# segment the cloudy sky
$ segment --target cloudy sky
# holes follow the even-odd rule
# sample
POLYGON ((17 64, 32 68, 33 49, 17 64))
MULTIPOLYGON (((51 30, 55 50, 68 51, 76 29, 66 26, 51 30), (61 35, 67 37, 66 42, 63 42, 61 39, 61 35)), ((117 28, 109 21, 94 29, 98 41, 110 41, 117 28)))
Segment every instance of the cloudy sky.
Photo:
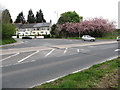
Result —
POLYGON ((117 22, 118 16, 118 4, 119 0, 0 0, 0 9, 1 7, 3 8, 7 8, 9 10, 13 20, 15 20, 18 14, 19 14, 22 10, 25 16, 25 18, 27 18, 28 12, 31 8, 33 11, 34 15, 35 15, 37 11, 41 9, 43 11, 44 17, 48 23, 51 19, 53 23, 56 23, 57 19, 57 13, 58 15, 58 19, 60 16, 60 14, 68 11, 76 11, 79 15, 84 17, 84 19, 92 18, 97 17, 102 17, 106 19, 112 20, 113 22, 113 20, 117 22))

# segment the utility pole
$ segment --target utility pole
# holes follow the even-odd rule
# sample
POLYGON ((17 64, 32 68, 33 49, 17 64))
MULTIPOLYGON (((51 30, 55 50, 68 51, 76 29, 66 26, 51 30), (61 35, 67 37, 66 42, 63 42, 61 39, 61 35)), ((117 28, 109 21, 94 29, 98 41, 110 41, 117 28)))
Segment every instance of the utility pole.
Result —
POLYGON ((55 12, 57 16, 57 17, 56 24, 58 20, 58 12, 55 11, 55 12))

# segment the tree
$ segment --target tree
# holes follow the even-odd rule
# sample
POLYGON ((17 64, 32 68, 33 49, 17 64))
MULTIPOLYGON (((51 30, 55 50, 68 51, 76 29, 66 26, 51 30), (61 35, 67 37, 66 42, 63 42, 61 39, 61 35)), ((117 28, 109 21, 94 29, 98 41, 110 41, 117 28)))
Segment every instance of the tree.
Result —
POLYGON ((10 14, 8 9, 5 9, 2 13, 2 22, 5 23, 12 23, 11 15, 10 14))
POLYGON ((51 32, 50 32, 52 36, 53 37, 57 37, 58 35, 57 28, 56 30, 57 26, 56 24, 53 24, 51 28, 51 32))
POLYGON ((2 23, 2 31, 1 30, 0 33, 2 32, 2 40, 3 39, 11 38, 13 34, 14 36, 15 32, 15 26, 12 24, 8 24, 2 23))
POLYGON ((24 24, 26 22, 24 17, 23 12, 20 12, 17 17, 15 21, 15 23, 20 23, 24 24))
POLYGON ((94 19, 87 20, 77 23, 68 23, 68 22, 66 23, 57 25, 57 29, 61 36, 66 37, 74 36, 78 36, 82 35, 81 36, 85 34, 88 34, 95 37, 103 37, 105 33, 110 32, 111 32, 116 29, 115 28, 114 22, 110 22, 106 19, 100 18, 92 18, 94 19))
POLYGON ((31 9, 30 9, 28 13, 27 22, 30 23, 35 23, 35 18, 33 13, 31 9))
POLYGON ((81 21, 82 19, 81 15, 80 17, 74 10, 73 12, 69 11, 69 12, 62 13, 60 17, 61 18, 59 18, 57 23, 59 24, 63 24, 67 22, 76 22, 77 23, 81 21))
MULTIPOLYGON (((6 39, 7 37, 7 39, 12 37, 13 34, 15 34, 15 27, 12 23, 11 25, 12 21, 11 16, 9 12, 9 10, 5 9, 2 13, 2 24, 0 26, 0 32, 2 35, 2 39, 6 39)), ((1 39, 1 35, 0 37, 1 39)))
POLYGON ((36 13, 36 23, 39 23, 46 22, 46 19, 45 21, 44 16, 41 9, 36 13))

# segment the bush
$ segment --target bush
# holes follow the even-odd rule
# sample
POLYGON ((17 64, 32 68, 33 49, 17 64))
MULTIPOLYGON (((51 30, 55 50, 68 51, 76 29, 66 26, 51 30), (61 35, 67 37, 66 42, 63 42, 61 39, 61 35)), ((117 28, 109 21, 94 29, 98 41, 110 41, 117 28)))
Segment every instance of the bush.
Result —
POLYGON ((14 36, 15 32, 15 26, 11 24, 2 24, 2 30, 0 30, 0 33, 2 33, 2 38, 4 39, 11 38, 13 34, 14 36))
POLYGON ((43 35, 45 39, 46 38, 50 38, 50 35, 43 35))

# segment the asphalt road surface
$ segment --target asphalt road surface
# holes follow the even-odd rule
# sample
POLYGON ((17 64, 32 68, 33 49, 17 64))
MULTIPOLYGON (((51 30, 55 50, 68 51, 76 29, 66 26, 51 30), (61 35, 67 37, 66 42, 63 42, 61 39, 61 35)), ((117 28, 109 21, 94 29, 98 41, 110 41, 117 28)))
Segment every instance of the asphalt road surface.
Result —
MULTIPOLYGON (((75 46, 63 48, 54 48, 54 47, 42 50, 42 49, 35 50, 31 51, 20 52, 5 54, 3 52, 2 58, 0 61, 1 62, 2 62, 2 71, 2 88, 29 88, 45 82, 62 76, 69 74, 73 72, 90 66, 99 62, 101 62, 106 60, 109 58, 115 57, 118 56, 118 44, 116 41, 115 43, 107 44, 92 45, 82 46, 75 46)), ((77 40, 71 40, 73 41, 65 40, 46 40, 41 40, 44 41, 40 43, 42 43, 41 46, 45 44, 46 43, 48 43, 49 47, 51 47, 51 45, 58 45, 66 44, 69 46, 70 44, 77 43, 75 44, 83 43, 81 44, 88 43, 92 43, 90 42, 85 42, 77 40)), ((33 45, 28 45, 32 42, 28 40, 27 41, 29 44, 26 45, 26 47, 32 47, 39 46, 41 44, 37 41, 39 44, 39 45, 37 45, 34 43, 31 44, 33 45)), ((23 48, 23 47, 25 44, 20 45, 22 46, 18 45, 13 47, 9 47, 13 49, 16 48, 23 48)), ((7 50, 8 46, 7 48, 4 50, 7 50)))
MULTIPOLYGON (((79 40, 80 39, 76 40, 69 39, 71 40, 63 39, 31 39, 33 40, 29 39, 15 39, 18 41, 23 41, 24 43, 18 45, 5 47, 1 48, 3 49, 10 49, 19 48, 32 47, 43 46, 50 47, 54 45, 58 45, 71 44, 76 44, 87 43, 90 41, 82 41, 81 39, 79 40)), ((96 42, 101 42, 106 40, 96 40, 96 42)))

